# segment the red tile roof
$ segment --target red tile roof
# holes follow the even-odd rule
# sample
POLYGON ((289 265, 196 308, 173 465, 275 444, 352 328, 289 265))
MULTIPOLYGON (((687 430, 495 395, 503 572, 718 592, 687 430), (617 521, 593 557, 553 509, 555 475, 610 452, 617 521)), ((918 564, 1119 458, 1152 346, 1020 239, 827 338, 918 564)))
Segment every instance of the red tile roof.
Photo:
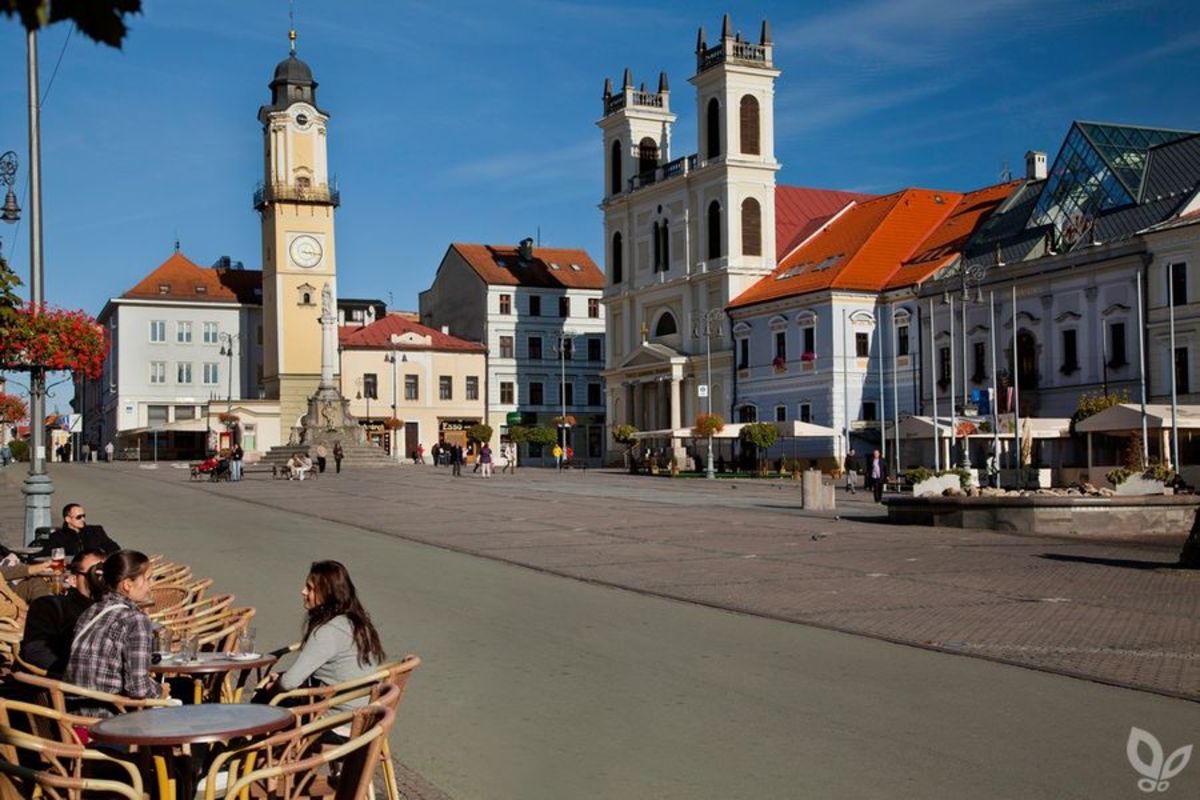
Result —
POLYGON ((225 268, 205 268, 195 264, 180 252, 176 252, 131 289, 123 294, 122 298, 141 299, 176 300, 261 304, 262 272, 255 270, 237 270, 225 268))
POLYGON ((778 185, 775 192, 776 213, 776 257, 782 260, 801 242, 817 230, 825 222, 849 203, 871 199, 874 195, 842 191, 778 185))
POLYGON ((398 314, 391 314, 363 327, 351 327, 345 326, 338 329, 340 345, 345 349, 384 349, 388 350, 425 349, 483 353, 487 351, 483 344, 459 338, 428 327, 398 314), (392 343, 392 336, 400 336, 411 333, 421 337, 429 337, 431 343, 427 346, 407 343, 397 345, 392 343))
POLYGON ((922 189, 908 189, 889 195, 857 202, 822 226, 819 233, 783 259, 775 271, 749 288, 729 304, 732 309, 776 299, 826 289, 878 292, 888 288, 923 281, 955 257, 987 215, 1020 184, 1013 181, 966 194, 922 189))
POLYGON ((605 285, 605 275, 584 250, 537 247, 533 248, 533 259, 526 263, 520 262, 517 246, 452 243, 451 249, 457 251, 467 264, 471 266, 484 282, 493 285, 508 285, 547 288, 603 289, 605 285))

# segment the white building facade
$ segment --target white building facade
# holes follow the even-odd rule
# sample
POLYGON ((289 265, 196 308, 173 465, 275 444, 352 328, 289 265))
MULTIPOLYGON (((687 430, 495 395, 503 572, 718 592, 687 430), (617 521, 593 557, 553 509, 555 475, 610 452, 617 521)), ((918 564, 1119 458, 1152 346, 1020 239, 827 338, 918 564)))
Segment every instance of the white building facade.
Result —
POLYGON ((485 343, 488 353, 486 389, 487 420, 496 434, 494 446, 504 440, 511 425, 557 427, 564 413, 575 422, 564 434, 576 460, 598 465, 604 460, 607 419, 601 373, 605 356, 605 316, 602 301, 604 276, 584 250, 535 247, 529 239, 517 246, 464 244, 451 245, 438 268, 433 284, 419 296, 421 323, 464 339, 485 343))

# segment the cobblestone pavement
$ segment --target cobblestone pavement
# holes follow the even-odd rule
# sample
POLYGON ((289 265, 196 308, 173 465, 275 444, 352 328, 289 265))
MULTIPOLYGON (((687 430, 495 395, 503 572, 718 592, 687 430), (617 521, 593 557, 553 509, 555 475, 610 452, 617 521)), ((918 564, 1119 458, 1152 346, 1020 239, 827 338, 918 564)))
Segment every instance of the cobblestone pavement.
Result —
MULTIPOLYGON (((801 511, 797 486, 790 482, 673 480, 598 471, 561 473, 531 468, 485 480, 468 472, 456 480, 443 468, 407 466, 291 483, 253 474, 240 484, 192 483, 196 492, 209 492, 566 576, 690 602, 1044 670, 1200 701, 1200 573, 1172 569, 1181 543, 1093 542, 967 530, 889 526, 874 504, 840 495, 841 517, 801 511)), ((187 473, 165 464, 152 471, 121 464, 67 469, 124 469, 140 480, 188 483, 187 473)), ((0 511, 7 541, 19 527, 19 493, 6 492, 0 511)))

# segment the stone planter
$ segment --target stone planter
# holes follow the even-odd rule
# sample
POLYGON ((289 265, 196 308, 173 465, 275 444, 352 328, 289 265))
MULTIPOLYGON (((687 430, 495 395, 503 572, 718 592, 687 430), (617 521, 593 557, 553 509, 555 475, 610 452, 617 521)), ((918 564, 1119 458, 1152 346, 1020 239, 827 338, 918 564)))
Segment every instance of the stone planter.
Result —
POLYGON ((1165 495, 1165 482, 1145 478, 1139 475, 1132 475, 1127 479, 1115 487, 1115 495, 1123 497, 1165 495))

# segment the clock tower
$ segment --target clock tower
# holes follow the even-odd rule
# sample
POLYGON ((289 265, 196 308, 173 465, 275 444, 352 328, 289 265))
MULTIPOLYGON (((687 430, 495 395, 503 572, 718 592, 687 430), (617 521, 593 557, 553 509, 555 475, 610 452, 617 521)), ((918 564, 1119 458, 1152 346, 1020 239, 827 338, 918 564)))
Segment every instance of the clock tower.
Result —
POLYGON ((316 103, 316 84, 309 67, 295 56, 295 37, 293 32, 291 55, 276 66, 270 86, 271 102, 259 109, 258 118, 263 125, 264 178, 253 199, 262 224, 264 388, 267 398, 280 400, 281 429, 288 431, 306 411, 308 398, 316 392, 321 378, 322 330, 321 326, 322 296, 327 285, 333 298, 337 297, 334 222, 340 195, 328 171, 326 139, 328 116, 316 103))

